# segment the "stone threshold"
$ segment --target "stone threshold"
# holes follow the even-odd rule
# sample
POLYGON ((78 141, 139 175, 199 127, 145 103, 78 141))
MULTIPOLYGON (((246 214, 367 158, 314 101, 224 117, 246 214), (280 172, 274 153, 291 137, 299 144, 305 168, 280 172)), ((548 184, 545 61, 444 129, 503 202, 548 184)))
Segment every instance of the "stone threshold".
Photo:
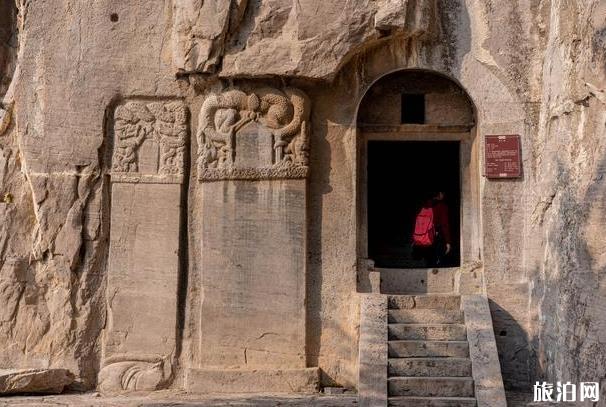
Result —
POLYGON ((185 380, 185 387, 187 391, 201 393, 315 393, 319 392, 320 374, 319 368, 286 369, 188 369, 185 380))

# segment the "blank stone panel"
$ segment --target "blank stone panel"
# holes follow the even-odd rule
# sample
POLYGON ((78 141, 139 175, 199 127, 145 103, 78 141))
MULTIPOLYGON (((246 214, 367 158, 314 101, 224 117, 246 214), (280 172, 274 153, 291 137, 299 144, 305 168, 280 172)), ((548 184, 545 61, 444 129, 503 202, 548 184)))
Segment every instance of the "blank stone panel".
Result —
POLYGON ((108 304, 111 314, 105 341, 105 352, 107 356, 119 354, 146 354, 169 355, 174 352, 175 340, 178 273, 180 193, 180 184, 141 184, 119 183, 112 186, 112 202, 109 275, 108 280, 108 304))
POLYGON ((254 182, 236 180, 203 184, 202 227, 202 285, 204 293, 200 317, 202 329, 200 347, 202 366, 207 367, 278 367, 305 368, 305 262, 306 254, 305 231, 305 180, 258 181, 254 182))

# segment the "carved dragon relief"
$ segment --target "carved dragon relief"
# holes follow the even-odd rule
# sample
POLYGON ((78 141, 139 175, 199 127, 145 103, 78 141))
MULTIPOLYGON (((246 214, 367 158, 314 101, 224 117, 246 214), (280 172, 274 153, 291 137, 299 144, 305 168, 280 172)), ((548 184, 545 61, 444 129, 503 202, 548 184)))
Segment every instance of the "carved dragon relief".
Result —
POLYGON ((270 88, 261 88, 250 94, 234 89, 208 96, 201 107, 197 132, 198 152, 198 177, 200 181, 212 181, 224 179, 260 179, 303 178, 307 176, 308 168, 309 125, 310 107, 309 99, 302 91, 292 88, 281 90, 270 88), (271 165, 260 163, 256 167, 243 166, 239 163, 237 149, 239 132, 251 123, 255 123, 271 134, 272 140, 271 165))
POLYGON ((117 181, 181 182, 184 173, 183 162, 187 137, 187 110, 184 104, 178 101, 168 102, 149 102, 130 101, 117 107, 114 116, 115 122, 114 127, 115 137, 114 152, 112 162, 112 178, 117 181), (139 151, 141 146, 148 141, 155 143, 159 146, 159 156, 151 163, 147 163, 158 169, 151 173, 141 173, 139 151))

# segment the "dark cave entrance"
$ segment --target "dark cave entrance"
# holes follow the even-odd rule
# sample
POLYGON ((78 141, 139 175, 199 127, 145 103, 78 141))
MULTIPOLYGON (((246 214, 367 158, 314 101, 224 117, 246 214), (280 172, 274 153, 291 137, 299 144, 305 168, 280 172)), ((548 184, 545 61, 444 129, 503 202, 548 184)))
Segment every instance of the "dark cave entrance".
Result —
POLYGON ((413 250, 412 239, 416 216, 424 201, 441 189, 445 194, 452 248, 450 254, 442 258, 437 267, 456 267, 460 265, 460 212, 461 208, 460 149, 460 141, 368 141, 367 159, 368 257, 374 261, 377 268, 413 268, 436 267, 428 262, 426 254, 413 250))

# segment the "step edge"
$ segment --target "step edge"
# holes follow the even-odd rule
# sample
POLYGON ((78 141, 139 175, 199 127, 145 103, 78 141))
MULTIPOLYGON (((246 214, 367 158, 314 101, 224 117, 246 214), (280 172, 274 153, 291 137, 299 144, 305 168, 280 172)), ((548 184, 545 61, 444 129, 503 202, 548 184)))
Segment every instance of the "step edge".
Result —
POLYGON ((462 295, 455 292, 445 293, 441 293, 437 292, 439 293, 420 293, 400 294, 386 294, 389 296, 422 296, 426 297, 439 296, 460 297, 462 295))
POLYGON ((451 326, 455 325, 459 326, 466 327, 465 323, 389 323, 388 325, 392 326, 393 325, 402 325, 420 327, 426 327, 432 326, 430 327, 437 326, 451 326))
MULTIPOLYGON (((417 339, 394 339, 387 342, 392 343, 403 343, 422 342, 426 342, 428 341, 417 339)), ((469 346, 469 344, 467 340, 438 340, 436 341, 430 341, 433 342, 439 343, 438 342, 450 344, 465 344, 469 346)))
POLYGON ((388 400, 404 400, 411 399, 434 400, 443 400, 464 401, 476 401, 476 397, 465 397, 445 396, 389 396, 388 400))
POLYGON ((417 380, 417 381, 434 379, 441 380, 449 380, 465 382, 469 382, 469 381, 473 382, 473 376, 392 376, 388 377, 388 381, 397 380, 417 380))
POLYGON ((427 308, 389 308, 388 311, 389 313, 396 312, 417 312, 432 311, 436 312, 455 313, 462 315, 465 313, 462 309, 449 309, 427 308))
MULTIPOLYGON (((388 322, 388 325, 414 325, 417 323, 413 322, 388 322)), ((464 325, 464 324, 458 321, 453 321, 455 322, 442 322, 438 324, 441 325, 448 325, 446 326, 455 325, 464 325)), ((433 324, 426 324, 426 323, 422 325, 424 326, 431 325, 433 324)))
POLYGON ((467 361, 471 363, 471 359, 469 358, 455 357, 416 357, 396 358, 388 357, 388 361, 393 360, 401 360, 406 359, 404 360, 421 361, 430 361, 435 359, 440 360, 448 359, 452 361, 460 362, 463 361, 467 361))

